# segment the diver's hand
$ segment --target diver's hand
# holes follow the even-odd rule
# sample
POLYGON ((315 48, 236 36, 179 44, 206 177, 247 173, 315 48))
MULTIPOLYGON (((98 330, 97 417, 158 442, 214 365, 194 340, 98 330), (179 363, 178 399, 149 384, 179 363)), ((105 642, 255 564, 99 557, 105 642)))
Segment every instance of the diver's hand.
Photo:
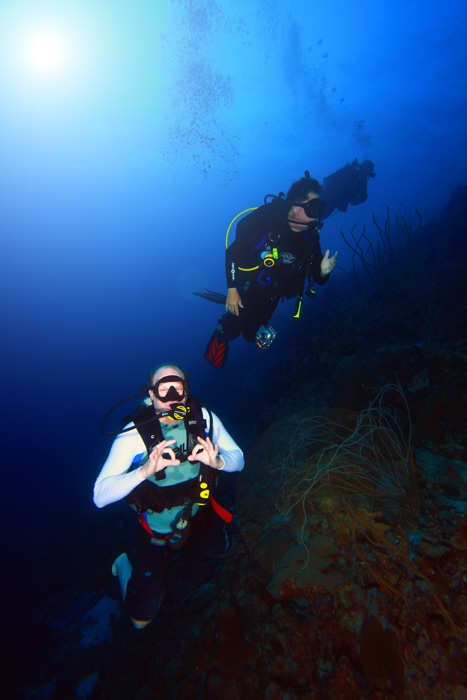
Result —
POLYGON ((225 307, 227 311, 237 316, 239 315, 239 308, 244 308, 242 302, 241 298, 236 288, 229 288, 227 294, 226 302, 225 307))
POLYGON ((325 254, 320 266, 321 274, 324 276, 328 275, 335 267, 337 263, 337 259, 338 253, 337 251, 331 258, 329 258, 330 250, 328 249, 325 254))
POLYGON ((165 440, 158 444, 151 452, 148 460, 144 465, 139 468, 139 472, 142 477, 147 478, 162 470, 168 466, 175 466, 180 464, 180 460, 176 459, 175 454, 171 447, 167 447, 177 442, 173 439, 169 441, 165 440), (169 454, 170 458, 163 457, 163 454, 169 454))
POLYGON ((208 437, 205 439, 198 437, 198 443, 194 448, 191 455, 188 456, 188 460, 192 462, 199 461, 206 465, 216 469, 223 467, 219 467, 219 462, 222 461, 218 456, 218 445, 213 445, 211 441, 208 437))

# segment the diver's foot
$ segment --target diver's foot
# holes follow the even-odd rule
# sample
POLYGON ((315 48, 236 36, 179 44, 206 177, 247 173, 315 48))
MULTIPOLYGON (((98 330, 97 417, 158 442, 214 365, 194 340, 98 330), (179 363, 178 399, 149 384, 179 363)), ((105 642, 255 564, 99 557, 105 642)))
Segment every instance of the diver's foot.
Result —
POLYGON ((115 560, 112 565, 111 571, 113 576, 118 577, 123 601, 125 601, 127 586, 132 574, 132 566, 126 553, 121 553, 115 560))
POLYGON ((225 364, 228 352, 228 341, 225 337, 222 325, 219 324, 216 328, 211 337, 205 350, 204 357, 213 367, 222 368, 225 364))
POLYGON ((131 567, 128 557, 126 553, 123 553, 117 557, 113 563, 111 569, 113 577, 119 577, 120 573, 123 568, 131 567))

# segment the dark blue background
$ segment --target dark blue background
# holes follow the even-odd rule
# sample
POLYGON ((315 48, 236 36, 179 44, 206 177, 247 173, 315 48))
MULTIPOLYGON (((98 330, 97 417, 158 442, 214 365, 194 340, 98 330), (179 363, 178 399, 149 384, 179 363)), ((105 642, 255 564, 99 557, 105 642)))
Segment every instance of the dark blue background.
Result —
MULTIPOLYGON (((280 342, 265 355, 240 339, 232 347, 227 369, 217 373, 202 360, 204 347, 221 309, 190 294, 203 286, 223 292, 225 233, 230 220, 243 209, 261 204, 265 194, 284 190, 307 169, 319 180, 356 157, 375 161, 376 178, 370 181, 368 202, 327 220, 322 235, 323 249, 339 250, 339 263, 348 267, 350 259, 338 231, 371 223, 372 211, 383 221, 387 207, 402 213, 418 208, 427 220, 439 213, 457 185, 466 181, 467 123, 465 88, 467 10, 463 2, 418 0, 407 3, 334 0, 326 3, 253 1, 248 3, 167 1, 38 3, 8 0, 0 10, 1 73, 0 147, 2 350, 2 478, 4 533, 10 554, 27 544, 32 557, 48 551, 58 530, 78 538, 82 519, 95 516, 91 489, 111 443, 99 433, 100 418, 115 401, 136 391, 150 366, 166 360, 183 364, 191 374, 193 393, 213 407, 234 433, 233 407, 246 406, 256 392, 265 364, 279 356, 280 342), (59 71, 41 72, 24 60, 24 33, 50 25, 67 37, 71 59, 59 71)), ((291 305, 281 307, 273 325, 284 335, 291 316, 291 305)), ((336 276, 314 302, 323 314, 336 276)), ((311 306, 302 322, 313 324, 311 306)))

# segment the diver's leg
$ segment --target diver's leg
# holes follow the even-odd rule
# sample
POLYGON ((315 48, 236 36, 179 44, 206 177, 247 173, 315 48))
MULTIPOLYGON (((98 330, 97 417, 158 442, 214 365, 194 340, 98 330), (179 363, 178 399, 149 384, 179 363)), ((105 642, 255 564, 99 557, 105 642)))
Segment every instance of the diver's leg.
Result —
POLYGON ((192 519, 192 529, 189 542, 189 546, 206 555, 213 558, 222 558, 227 554, 231 547, 231 535, 226 523, 214 510, 209 504, 206 508, 200 508, 196 515, 192 519))
POLYGON ((167 549, 150 543, 148 535, 140 528, 138 532, 138 539, 135 549, 131 553, 131 564, 132 568, 131 575, 127 583, 124 605, 126 611, 129 615, 133 626, 138 629, 144 628, 155 618, 164 598, 166 578, 169 564, 167 549))
POLYGON ((215 367, 220 368, 224 366, 227 358, 229 341, 234 339, 241 333, 241 323, 240 318, 230 313, 226 313, 219 319, 216 327, 207 344, 204 355, 206 360, 215 367))
MULTIPOLYGON (((123 553, 115 560, 112 566, 112 576, 118 577, 123 601, 125 602, 128 583, 131 578, 133 569, 126 553, 123 553)), ((135 628, 141 629, 149 624, 150 620, 146 621, 137 620, 131 617, 131 621, 135 628)))
POLYGON ((255 342, 256 336, 259 329, 264 325, 268 325, 273 314, 278 304, 279 298, 275 297, 270 297, 258 294, 245 309, 246 313, 244 315, 242 323, 242 327, 244 338, 249 342, 255 342))
POLYGON ((202 551, 208 556, 214 558, 223 558, 229 551, 231 547, 231 538, 229 530, 226 523, 211 508, 209 514, 208 528, 204 538, 200 543, 202 551))
POLYGON ((113 563, 112 568, 112 574, 114 577, 118 577, 122 596, 122 600, 125 601, 128 582, 130 580, 132 572, 132 567, 130 562, 126 553, 123 553, 117 557, 113 563))

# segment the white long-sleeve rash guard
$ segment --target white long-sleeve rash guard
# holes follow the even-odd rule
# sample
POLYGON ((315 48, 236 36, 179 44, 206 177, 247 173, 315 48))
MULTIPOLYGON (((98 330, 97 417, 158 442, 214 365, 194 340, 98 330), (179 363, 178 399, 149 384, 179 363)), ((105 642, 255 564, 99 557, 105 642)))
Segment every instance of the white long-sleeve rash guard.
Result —
MULTIPOLYGON (((119 434, 114 441, 107 459, 94 485, 94 502, 98 509, 124 498, 145 479, 139 475, 139 469, 131 469, 132 465, 139 461, 146 452, 144 443, 136 428, 125 433, 119 434)), ((212 444, 218 445, 219 453, 225 464, 223 471, 230 472, 242 471, 244 464, 244 457, 242 451, 226 430, 217 416, 212 414, 213 427, 212 434, 212 444)), ((203 416, 209 426, 209 413, 203 408, 203 416)), ((131 423, 125 427, 131 427, 131 423)))

